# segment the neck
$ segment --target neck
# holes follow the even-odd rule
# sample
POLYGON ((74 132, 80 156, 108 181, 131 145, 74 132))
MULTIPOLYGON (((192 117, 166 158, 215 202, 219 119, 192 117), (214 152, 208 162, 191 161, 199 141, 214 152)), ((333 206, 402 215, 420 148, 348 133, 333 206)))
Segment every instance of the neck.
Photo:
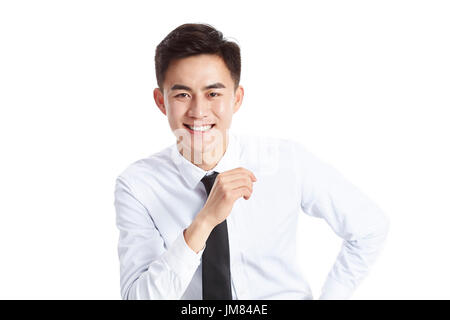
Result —
POLYGON ((186 159, 198 167, 206 171, 208 171, 215 167, 220 160, 223 156, 228 146, 229 138, 228 133, 225 139, 221 142, 217 142, 223 145, 217 145, 211 150, 204 152, 190 149, 186 149, 178 143, 177 148, 181 155, 186 159))

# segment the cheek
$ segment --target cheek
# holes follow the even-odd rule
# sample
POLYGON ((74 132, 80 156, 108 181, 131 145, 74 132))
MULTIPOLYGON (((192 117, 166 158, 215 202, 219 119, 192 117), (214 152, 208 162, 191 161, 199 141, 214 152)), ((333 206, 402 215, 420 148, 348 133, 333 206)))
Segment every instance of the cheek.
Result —
POLYGON ((224 101, 218 101, 213 104, 213 110, 217 117, 223 120, 227 120, 231 118, 233 111, 233 105, 227 100, 228 101, 222 100, 224 101))
POLYGON ((182 119, 186 111, 185 109, 186 109, 185 105, 181 103, 174 103, 167 106, 167 113, 169 120, 170 123, 175 123, 182 119))

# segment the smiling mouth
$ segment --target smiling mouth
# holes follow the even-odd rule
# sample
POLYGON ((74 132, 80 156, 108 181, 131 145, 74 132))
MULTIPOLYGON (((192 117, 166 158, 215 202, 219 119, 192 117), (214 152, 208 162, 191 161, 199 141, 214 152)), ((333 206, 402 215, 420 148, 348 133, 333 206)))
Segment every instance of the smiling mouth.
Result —
POLYGON ((183 123, 183 124, 189 131, 194 132, 206 132, 212 129, 215 125, 216 124, 212 124, 200 126, 193 126, 186 124, 183 123))

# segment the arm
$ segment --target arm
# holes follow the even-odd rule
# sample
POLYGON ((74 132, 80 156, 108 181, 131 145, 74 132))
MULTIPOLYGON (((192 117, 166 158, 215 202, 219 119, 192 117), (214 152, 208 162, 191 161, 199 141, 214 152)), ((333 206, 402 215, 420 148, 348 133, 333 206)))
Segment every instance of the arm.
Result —
POLYGON ((122 299, 180 299, 190 282, 199 264, 203 250, 195 252, 188 246, 182 232, 172 244, 166 249, 162 238, 147 210, 135 196, 130 186, 123 178, 119 177, 116 182, 115 195, 116 223, 120 233, 119 237, 118 250, 120 265, 120 282, 122 299))
POLYGON ((322 288, 320 299, 348 299, 356 288, 367 275, 370 268, 374 263, 384 244, 389 228, 389 220, 383 212, 371 199, 343 177, 337 169, 319 159, 302 146, 297 144, 296 154, 300 178, 301 202, 302 210, 308 215, 324 219, 336 234, 343 239, 342 247, 334 264, 322 288))
POLYGON ((190 282, 198 266, 205 247, 206 240, 214 227, 228 216, 235 201, 241 197, 250 198, 252 191, 252 181, 256 181, 256 177, 249 171, 243 168, 237 168, 219 174, 217 178, 205 205, 188 228, 182 231, 171 246, 166 250, 161 236, 146 209, 139 200, 135 197, 131 187, 122 176, 117 179, 115 193, 116 223, 120 233, 118 249, 120 264, 121 294, 123 299, 180 299, 190 282))

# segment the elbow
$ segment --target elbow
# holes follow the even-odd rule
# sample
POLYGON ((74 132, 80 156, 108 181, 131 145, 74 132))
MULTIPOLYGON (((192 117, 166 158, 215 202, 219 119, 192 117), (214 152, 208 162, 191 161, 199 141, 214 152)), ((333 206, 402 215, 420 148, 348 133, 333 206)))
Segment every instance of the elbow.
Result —
POLYGON ((390 220, 387 216, 383 214, 384 215, 379 215, 377 219, 375 220, 372 219, 370 223, 364 223, 364 225, 359 227, 355 226, 354 230, 351 234, 346 240, 350 240, 351 242, 355 241, 370 242, 383 242, 387 237, 390 231, 391 226, 390 220))
POLYGON ((375 224, 373 226, 370 231, 362 238, 368 239, 368 240, 372 239, 377 242, 384 242, 386 239, 389 233, 390 229, 390 224, 391 226, 390 219, 385 215, 383 215, 382 219, 381 219, 375 224))
POLYGON ((382 221, 382 222, 378 228, 378 233, 382 236, 387 237, 388 234, 390 230, 390 224, 391 226, 390 220, 385 214, 382 220, 382 221))
POLYGON ((389 218, 386 217, 385 229, 385 233, 388 234, 389 232, 391 223, 389 218))
POLYGON ((371 221, 371 227, 368 228, 370 234, 367 236, 372 237, 381 237, 383 238, 387 236, 389 232, 391 223, 390 224, 390 219, 386 213, 381 209, 377 206, 377 210, 373 211, 371 218, 367 220, 371 221))

